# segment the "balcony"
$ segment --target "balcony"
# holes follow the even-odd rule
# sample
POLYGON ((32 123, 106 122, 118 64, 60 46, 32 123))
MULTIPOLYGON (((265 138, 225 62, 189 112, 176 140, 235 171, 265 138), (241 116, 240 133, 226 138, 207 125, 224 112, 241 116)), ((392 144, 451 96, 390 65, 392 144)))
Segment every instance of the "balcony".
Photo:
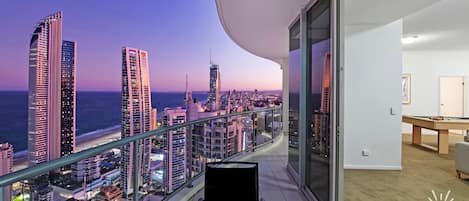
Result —
MULTIPOLYGON (((253 152, 244 152, 229 159, 234 161, 259 162, 259 194, 262 199, 270 201, 279 201, 304 200, 294 180, 289 175, 286 168, 288 157, 287 151, 288 137, 285 135, 278 135, 271 144, 270 140, 267 144, 262 145, 253 152)), ((183 188, 178 192, 171 196, 169 200, 177 201, 178 200, 191 200, 196 201, 203 198, 204 179, 203 174, 193 182, 194 188, 183 188)))
MULTIPOLYGON (((124 184, 119 178, 126 166, 118 163, 118 158, 124 154, 132 154, 132 158, 127 162, 136 168, 140 162, 141 150, 137 145, 118 153, 117 149, 138 143, 142 140, 157 136, 165 138, 171 131, 189 127, 205 122, 226 120, 230 117, 242 117, 251 118, 252 114, 259 116, 273 116, 263 125, 281 125, 282 119, 281 108, 270 108, 216 116, 160 128, 152 131, 110 142, 91 148, 86 149, 59 159, 39 164, 30 168, 20 170, 0 177, 0 187, 22 188, 23 195, 30 196, 32 191, 36 191, 42 196, 48 196, 53 192, 55 200, 65 200, 71 198, 79 200, 91 200, 107 189, 112 191, 114 195, 118 194, 125 200, 198 200, 203 197, 204 177, 203 167, 195 167, 194 163, 204 167, 206 162, 219 161, 246 161, 259 163, 259 196, 265 200, 303 200, 294 181, 289 177, 286 169, 287 163, 287 137, 282 134, 280 129, 269 129, 261 126, 251 129, 262 133, 244 133, 243 138, 246 138, 233 154, 227 154, 226 158, 210 158, 211 154, 205 157, 197 153, 197 157, 193 157, 191 163, 184 157, 186 153, 182 149, 173 152, 163 148, 165 153, 162 160, 151 161, 151 175, 141 173, 134 169, 133 173, 127 177, 132 192, 126 196, 121 189, 124 184), (78 163, 85 167, 73 180, 71 173, 60 172, 56 170, 78 163), (89 160, 98 156, 101 161, 89 160), (171 166, 165 158, 172 158, 171 166), (137 193, 133 193, 133 189, 139 189, 137 193), (142 184, 150 178, 150 182, 142 184), (80 175, 84 175, 80 181, 80 175), (103 167, 108 167, 104 171, 103 167)), ((192 137, 187 137, 187 155, 193 156, 192 137)), ((0 198, 6 193, 5 188, 0 188, 0 198)))

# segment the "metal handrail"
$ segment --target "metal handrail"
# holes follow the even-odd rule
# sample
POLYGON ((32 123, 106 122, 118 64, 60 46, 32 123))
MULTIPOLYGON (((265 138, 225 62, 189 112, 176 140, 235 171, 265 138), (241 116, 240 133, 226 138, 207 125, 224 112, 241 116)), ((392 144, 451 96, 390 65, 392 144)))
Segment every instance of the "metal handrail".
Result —
POLYGON ((262 112, 281 111, 281 107, 275 107, 273 108, 268 108, 262 109, 222 115, 199 119, 181 124, 161 128, 125 138, 104 144, 62 157, 58 159, 38 164, 32 167, 30 167, 4 175, 0 177, 0 194, 4 193, 2 187, 10 185, 13 183, 28 179, 39 175, 47 173, 67 165, 69 165, 85 159, 102 153, 111 149, 115 148, 150 137, 161 135, 172 130, 206 122, 212 120, 231 117, 235 116, 246 115, 262 112))
MULTIPOLYGON (((166 197, 162 200, 165 201, 170 200, 171 198, 177 194, 184 188, 185 188, 190 185, 191 187, 192 185, 192 183, 198 179, 203 175, 206 173, 202 172, 194 176, 187 180, 185 184, 182 185, 175 190, 170 194, 166 195, 166 197)), ((269 140, 263 143, 253 146, 251 150, 245 150, 248 151, 253 151, 272 143, 273 143, 275 138, 280 137, 278 136, 272 136, 272 139, 269 140)), ((232 160, 235 158, 239 157, 244 152, 239 152, 231 156, 224 158, 220 161, 218 162, 227 162, 232 160)), ((275 111, 275 109, 273 110, 267 110, 270 111, 275 111)), ((262 111, 255 111, 258 112, 264 112, 262 111)))

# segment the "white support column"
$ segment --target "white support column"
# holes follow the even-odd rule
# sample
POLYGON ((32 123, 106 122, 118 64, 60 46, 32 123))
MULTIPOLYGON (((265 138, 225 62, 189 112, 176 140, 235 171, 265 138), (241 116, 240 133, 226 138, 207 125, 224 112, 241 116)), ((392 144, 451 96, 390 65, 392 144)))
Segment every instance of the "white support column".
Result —
POLYGON ((344 201, 344 152, 343 154, 344 146, 344 74, 344 68, 343 70, 344 62, 344 0, 334 0, 332 12, 333 18, 333 43, 334 53, 333 67, 335 75, 333 83, 334 87, 333 99, 335 103, 335 109, 333 110, 334 120, 333 126, 334 142, 334 151, 333 180, 333 195, 332 200, 340 201, 344 201))
POLYGON ((289 67, 288 58, 286 58, 281 60, 282 76, 282 107, 282 117, 282 123, 283 125, 282 130, 284 135, 288 135, 289 129, 288 127, 289 123, 289 67))

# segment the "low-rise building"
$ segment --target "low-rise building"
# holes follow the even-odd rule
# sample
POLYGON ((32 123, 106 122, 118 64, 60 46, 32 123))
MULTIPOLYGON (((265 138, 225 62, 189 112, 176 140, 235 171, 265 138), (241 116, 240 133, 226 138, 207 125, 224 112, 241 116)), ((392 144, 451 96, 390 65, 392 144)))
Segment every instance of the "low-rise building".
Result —
POLYGON ((95 201, 121 201, 122 194, 122 190, 121 189, 111 185, 111 186, 102 187, 99 193, 98 192, 92 200, 95 201))
POLYGON ((98 156, 91 157, 80 161, 76 163, 71 166, 72 174, 72 178, 73 180, 78 182, 87 181, 91 181, 99 178, 100 176, 100 165, 102 160, 102 156, 100 155, 96 155, 98 156))

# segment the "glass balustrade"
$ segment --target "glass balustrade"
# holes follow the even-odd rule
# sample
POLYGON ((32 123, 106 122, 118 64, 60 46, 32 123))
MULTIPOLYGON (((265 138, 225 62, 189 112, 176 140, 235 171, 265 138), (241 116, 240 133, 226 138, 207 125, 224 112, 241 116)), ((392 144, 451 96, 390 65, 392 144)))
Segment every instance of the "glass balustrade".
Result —
POLYGON ((44 198, 53 198, 49 200, 92 200, 122 198, 122 200, 166 200, 178 193, 181 189, 192 186, 192 182, 197 179, 204 173, 206 162, 214 162, 227 161, 240 154, 245 154, 256 150, 259 146, 268 145, 282 132, 282 113, 281 107, 275 107, 242 112, 218 115, 185 122, 176 118, 167 119, 176 123, 165 126, 164 124, 158 129, 94 146, 58 159, 30 166, 0 177, 0 198, 7 194, 11 194, 13 200, 40 200, 44 198))

